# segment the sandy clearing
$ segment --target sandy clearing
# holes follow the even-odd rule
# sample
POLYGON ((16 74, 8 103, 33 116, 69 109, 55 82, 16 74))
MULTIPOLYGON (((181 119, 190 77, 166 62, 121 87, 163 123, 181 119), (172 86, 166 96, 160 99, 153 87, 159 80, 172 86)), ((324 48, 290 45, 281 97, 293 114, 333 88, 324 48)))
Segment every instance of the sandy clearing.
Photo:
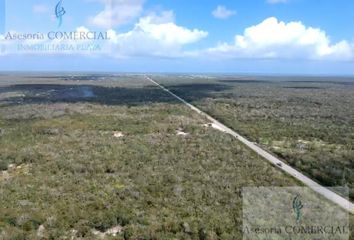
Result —
POLYGON ((121 233, 123 231, 123 227, 118 225, 118 226, 113 227, 104 232, 101 232, 96 230, 92 230, 92 233, 98 237, 101 238, 105 238, 107 236, 112 236, 114 237, 121 233))

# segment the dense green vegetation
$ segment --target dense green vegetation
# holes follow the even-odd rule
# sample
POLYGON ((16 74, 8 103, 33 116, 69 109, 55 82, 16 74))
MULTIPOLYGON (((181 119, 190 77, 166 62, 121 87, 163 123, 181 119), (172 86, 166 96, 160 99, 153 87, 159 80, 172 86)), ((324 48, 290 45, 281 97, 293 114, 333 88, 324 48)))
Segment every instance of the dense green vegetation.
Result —
MULTIPOLYGON (((241 239, 242 217, 242 187, 261 186, 293 186, 299 184, 257 156, 230 136, 202 126, 206 121, 169 97, 162 91, 152 86, 140 85, 130 79, 124 80, 117 77, 117 81, 98 83, 77 82, 56 79, 30 80, 30 84, 4 84, 0 91, 0 239, 98 239, 97 231, 102 233, 115 226, 120 229, 118 236, 106 236, 107 239, 241 239), (175 135, 178 129, 189 134, 185 136, 175 135)), ((23 78, 16 81, 27 83, 23 78)))
POLYGON ((313 77, 247 77, 215 76, 211 78, 202 77, 194 78, 183 76, 160 76, 155 78, 179 95, 190 101, 219 120, 253 141, 261 145, 280 157, 293 166, 325 186, 348 186, 350 191, 350 198, 354 201, 354 83, 354 79, 349 78, 313 77))

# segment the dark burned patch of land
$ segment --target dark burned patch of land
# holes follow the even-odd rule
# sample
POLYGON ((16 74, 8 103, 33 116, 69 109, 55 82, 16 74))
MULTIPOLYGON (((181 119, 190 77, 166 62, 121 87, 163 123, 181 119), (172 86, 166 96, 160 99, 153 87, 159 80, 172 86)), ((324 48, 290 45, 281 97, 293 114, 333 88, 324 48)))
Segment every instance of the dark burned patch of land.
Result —
POLYGON ((262 80, 254 80, 242 79, 232 80, 234 79, 231 79, 227 80, 218 80, 218 82, 227 83, 238 83, 251 84, 268 83, 268 84, 273 82, 272 81, 262 80))
POLYGON ((287 86, 283 88, 290 89, 301 89, 299 90, 303 89, 305 90, 307 89, 311 89, 309 90, 314 89, 324 89, 320 87, 310 86, 287 86))
POLYGON ((76 84, 75 85, 67 84, 64 85, 60 84, 24 84, 20 85, 11 85, 7 87, 0 87, 0 93, 13 92, 20 92, 22 93, 21 97, 6 98, 7 103, 11 105, 41 103, 53 103, 62 102, 67 103, 86 102, 110 105, 136 105, 155 102, 156 103, 160 102, 173 103, 175 100, 165 95, 161 94, 161 91, 152 86, 148 86, 140 88, 114 87, 105 86, 89 85, 84 84, 80 85, 76 84))
POLYGON ((354 80, 351 81, 350 79, 346 81, 337 80, 333 79, 332 81, 325 80, 321 80, 313 81, 315 80, 300 81, 302 80, 294 81, 287 81, 285 82, 294 83, 303 83, 324 84, 331 84, 344 85, 353 86, 354 84, 354 80))

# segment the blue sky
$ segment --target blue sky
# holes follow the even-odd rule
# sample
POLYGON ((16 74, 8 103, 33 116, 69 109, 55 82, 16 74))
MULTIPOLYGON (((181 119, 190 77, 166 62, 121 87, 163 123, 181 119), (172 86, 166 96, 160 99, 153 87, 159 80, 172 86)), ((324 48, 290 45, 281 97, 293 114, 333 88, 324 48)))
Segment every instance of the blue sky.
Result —
MULTIPOLYGON (((4 10, 5 0, 0 0, 0 40, 0 44, 9 50, 0 54, 0 71, 78 71, 143 72, 209 72, 287 74, 327 74, 350 75, 354 74, 354 31, 351 26, 354 21, 354 1, 348 0, 215 0, 174 0, 170 1, 148 0, 62 0, 65 13, 62 26, 58 29, 54 9, 59 0, 7 0, 4 10), (42 52, 38 53, 14 51, 19 43, 4 39, 8 32, 25 33, 46 33, 50 31, 109 31, 111 40, 105 43, 105 51, 101 53, 63 52, 42 52)), ((48 40, 45 44, 54 44, 48 40)))

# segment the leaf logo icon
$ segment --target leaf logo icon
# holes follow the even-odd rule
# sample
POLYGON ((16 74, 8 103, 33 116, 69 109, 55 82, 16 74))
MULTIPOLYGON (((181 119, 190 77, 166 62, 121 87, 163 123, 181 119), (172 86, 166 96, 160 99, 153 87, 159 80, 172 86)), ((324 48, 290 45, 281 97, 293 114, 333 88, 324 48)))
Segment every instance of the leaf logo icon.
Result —
POLYGON ((63 5, 63 0, 60 0, 57 4, 55 8, 55 13, 56 17, 58 20, 58 26, 59 28, 62 24, 62 18, 65 14, 66 12, 62 5, 63 5))
POLYGON ((293 200, 293 209, 296 216, 296 220, 298 224, 299 223, 301 219, 302 215, 302 212, 301 211, 303 207, 303 205, 300 199, 300 197, 298 194, 293 200))

